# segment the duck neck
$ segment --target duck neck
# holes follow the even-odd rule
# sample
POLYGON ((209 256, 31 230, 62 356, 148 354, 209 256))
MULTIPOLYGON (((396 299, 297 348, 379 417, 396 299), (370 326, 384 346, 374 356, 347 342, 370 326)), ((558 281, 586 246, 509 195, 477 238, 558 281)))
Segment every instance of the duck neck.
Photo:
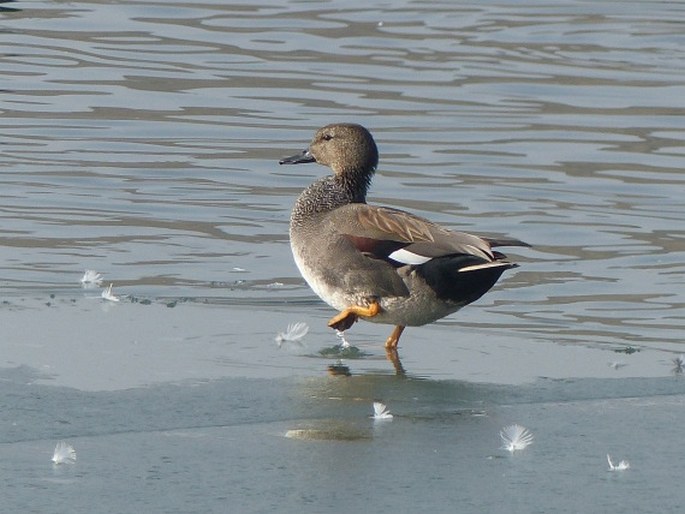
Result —
POLYGON ((369 170, 350 170, 333 176, 333 179, 341 191, 341 196, 347 199, 346 203, 366 203, 366 197, 375 169, 369 170))
POLYGON ((344 205, 355 203, 366 203, 366 195, 374 172, 358 173, 345 173, 321 178, 312 184, 301 193, 296 202, 291 215, 291 224, 299 224, 313 215, 330 211, 344 205))

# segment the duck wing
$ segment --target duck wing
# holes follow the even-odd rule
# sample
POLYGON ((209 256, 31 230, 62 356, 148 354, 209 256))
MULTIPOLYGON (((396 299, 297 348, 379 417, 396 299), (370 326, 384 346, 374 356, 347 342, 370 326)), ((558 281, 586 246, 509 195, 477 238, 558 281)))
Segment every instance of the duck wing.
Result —
POLYGON ((463 232, 450 231, 426 219, 401 210, 385 207, 371 206, 367 204, 348 204, 336 210, 336 218, 340 223, 338 228, 354 245, 359 251, 371 257, 385 260, 397 266, 410 265, 422 265, 433 259, 447 256, 460 255, 474 258, 466 260, 472 264, 498 261, 501 255, 491 249, 491 244, 487 239, 463 232))
MULTIPOLYGON (((386 207, 371 206, 367 204, 348 204, 331 211, 326 230, 338 233, 346 244, 368 260, 368 265, 372 266, 376 283, 391 284, 399 291, 403 282, 402 277, 417 276, 438 298, 463 306, 478 299, 495 284, 504 271, 517 266, 491 247, 501 243, 526 245, 520 241, 511 239, 486 239, 467 233, 450 231, 428 220, 404 211, 386 207), (381 282, 378 277, 381 272, 384 278, 381 282)), ((355 277, 366 267, 362 265, 355 270, 355 277)))

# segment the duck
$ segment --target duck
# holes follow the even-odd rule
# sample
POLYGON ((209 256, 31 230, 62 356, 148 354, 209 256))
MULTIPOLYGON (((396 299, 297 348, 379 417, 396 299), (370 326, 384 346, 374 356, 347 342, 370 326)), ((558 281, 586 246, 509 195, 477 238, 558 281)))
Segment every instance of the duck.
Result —
POLYGON ((384 345, 390 359, 396 361, 399 340, 406 327, 422 326, 436 321, 477 300, 493 287, 505 271, 519 266, 492 248, 502 246, 530 246, 522 241, 512 238, 488 238, 447 229, 427 219, 396 208, 367 204, 367 194, 378 165, 379 153, 374 138, 364 126, 352 123, 338 123, 325 126, 316 131, 308 147, 295 155, 281 159, 280 165, 315 163, 331 168, 332 174, 320 178, 304 189, 295 202, 290 215, 289 232, 292 254, 300 273, 311 289, 338 313, 328 321, 328 327, 344 332, 359 320, 395 325, 384 345))

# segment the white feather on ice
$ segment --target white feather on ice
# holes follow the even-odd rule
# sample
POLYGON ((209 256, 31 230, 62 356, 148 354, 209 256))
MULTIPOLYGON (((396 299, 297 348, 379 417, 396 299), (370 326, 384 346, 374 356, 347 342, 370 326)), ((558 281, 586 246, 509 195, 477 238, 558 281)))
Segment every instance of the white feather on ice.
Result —
POLYGON ((80 281, 83 287, 87 288, 90 287, 95 287, 100 285, 103 279, 103 275, 93 270, 86 270, 80 281))
POLYGON ((111 283, 110 282, 109 286, 102 291, 101 297, 107 301, 118 302, 120 301, 120 298, 113 294, 113 284, 111 283))
POLYGON ((499 433, 503 443, 501 449, 502 449, 512 452, 524 449, 532 443, 534 438, 532 433, 526 428, 517 424, 513 424, 503 428, 499 433))
POLYGON ((76 461, 76 453, 74 447, 64 441, 59 441, 56 446, 53 454, 52 461, 55 464, 72 463, 76 461))
POLYGON ((304 322, 296 322, 289 324, 285 332, 279 332, 275 339, 279 347, 279 349, 284 342, 299 343, 305 337, 309 330, 309 326, 304 322))
POLYGON ((622 471, 626 470, 630 468, 630 465, 628 461, 624 460, 619 461, 616 465, 613 463, 610 455, 608 454, 606 455, 610 471, 622 471))
POLYGON ((374 413, 372 417, 374 420, 388 420, 394 418, 385 404, 377 401, 373 403, 374 413))

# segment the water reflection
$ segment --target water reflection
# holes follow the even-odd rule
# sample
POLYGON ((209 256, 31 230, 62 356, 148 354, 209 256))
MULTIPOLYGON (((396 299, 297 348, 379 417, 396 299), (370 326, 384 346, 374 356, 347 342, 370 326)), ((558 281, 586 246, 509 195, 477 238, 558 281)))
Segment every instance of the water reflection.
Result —
POLYGON ((487 297, 434 329, 495 327, 514 330, 523 338, 589 345, 634 345, 670 349, 680 344, 685 305, 682 297, 684 252, 682 222, 682 137, 678 120, 685 111, 682 68, 684 36, 675 22, 684 13, 678 4, 635 3, 629 15, 619 1, 594 4, 416 4, 408 1, 378 8, 357 2, 319 6, 283 0, 241 6, 218 3, 2 3, 0 42, 12 51, 4 55, 2 116, 0 273, 6 294, 16 297, 52 291, 73 295, 84 269, 96 269, 127 288, 130 294, 152 298, 185 297, 270 306, 275 293, 267 284, 288 284, 287 299, 314 302, 292 263, 287 242, 287 216, 296 193, 324 170, 314 168, 285 173, 276 166, 277 157, 307 138, 313 128, 340 119, 372 126, 381 150, 381 164, 370 200, 411 210, 451 227, 481 234, 513 234, 535 245, 512 256, 524 265, 487 297))

